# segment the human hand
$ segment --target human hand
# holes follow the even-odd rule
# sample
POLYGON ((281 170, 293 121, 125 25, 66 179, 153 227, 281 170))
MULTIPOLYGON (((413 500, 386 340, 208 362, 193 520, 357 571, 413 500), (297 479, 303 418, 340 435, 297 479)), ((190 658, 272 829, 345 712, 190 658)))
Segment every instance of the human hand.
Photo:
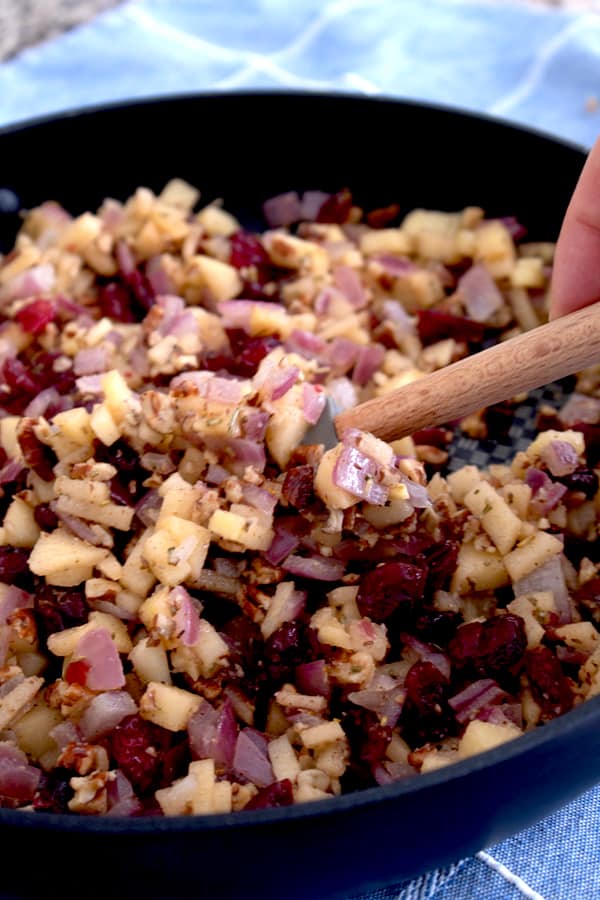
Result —
POLYGON ((556 249, 551 289, 550 318, 556 318, 600 300, 600 137, 588 156, 565 215, 556 249))

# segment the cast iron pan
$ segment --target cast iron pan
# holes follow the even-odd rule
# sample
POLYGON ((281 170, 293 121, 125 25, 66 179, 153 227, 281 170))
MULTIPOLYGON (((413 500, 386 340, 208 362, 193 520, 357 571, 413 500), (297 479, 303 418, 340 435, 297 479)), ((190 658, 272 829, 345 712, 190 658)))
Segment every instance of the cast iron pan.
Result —
MULTIPOLYGON (((9 249, 19 222, 14 210, 54 198, 74 213, 96 208, 107 194, 124 200, 139 184, 159 190, 170 177, 179 176, 201 188, 205 202, 218 196, 248 226, 259 225, 261 201, 284 190, 351 188, 357 202, 370 209, 398 201, 406 212, 413 206, 455 210, 470 204, 483 206, 489 216, 514 215, 528 226, 531 239, 554 239, 584 159, 584 151, 544 135, 459 111, 390 100, 286 92, 188 96, 101 108, 30 123, 0 131, 0 250, 9 249)), ((98 819, 0 810, 1 890, 14 897, 69 897, 219 898, 326 898, 347 895, 414 876, 475 852, 532 824, 600 781, 600 701, 594 700, 509 744, 440 771, 405 782, 292 808, 196 818, 98 819)), ((459 456, 481 464, 492 449, 459 444, 459 456)))

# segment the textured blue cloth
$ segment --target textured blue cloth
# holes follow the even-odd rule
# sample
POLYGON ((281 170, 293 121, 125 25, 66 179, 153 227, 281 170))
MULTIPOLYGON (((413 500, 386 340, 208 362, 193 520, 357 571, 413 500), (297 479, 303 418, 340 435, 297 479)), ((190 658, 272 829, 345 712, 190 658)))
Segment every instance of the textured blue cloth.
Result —
MULTIPOLYGON (((590 146, 600 130, 600 16, 590 13, 569 14, 532 4, 462 0, 266 0, 140 0, 100 16, 90 24, 22 53, 0 67, 0 125, 43 114, 104 101, 185 91, 253 87, 305 87, 351 91, 433 101, 494 114, 590 146)), ((515 900, 522 897, 550 900, 598 900, 600 896, 600 787, 521 834, 445 870, 429 873, 413 882, 379 890, 359 900, 515 900)))

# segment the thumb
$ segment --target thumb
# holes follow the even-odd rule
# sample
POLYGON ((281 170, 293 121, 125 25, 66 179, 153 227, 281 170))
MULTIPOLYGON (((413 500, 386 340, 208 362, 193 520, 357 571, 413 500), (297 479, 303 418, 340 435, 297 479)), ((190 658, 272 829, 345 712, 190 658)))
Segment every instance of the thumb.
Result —
POLYGON ((550 315, 551 320, 600 300, 600 139, 598 139, 587 159, 565 215, 556 248, 551 288, 550 315))

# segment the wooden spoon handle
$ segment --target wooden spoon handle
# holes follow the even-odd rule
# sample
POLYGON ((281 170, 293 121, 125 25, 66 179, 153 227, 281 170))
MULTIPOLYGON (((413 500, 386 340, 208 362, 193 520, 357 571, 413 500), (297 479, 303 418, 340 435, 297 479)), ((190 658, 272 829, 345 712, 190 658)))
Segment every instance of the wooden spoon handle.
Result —
POLYGON ((353 427, 368 431, 385 440, 391 441, 410 434, 424 427, 451 422, 475 411, 574 373, 600 361, 600 302, 527 332, 423 377, 408 385, 339 414, 335 419, 336 430, 340 438, 348 427, 353 427))

